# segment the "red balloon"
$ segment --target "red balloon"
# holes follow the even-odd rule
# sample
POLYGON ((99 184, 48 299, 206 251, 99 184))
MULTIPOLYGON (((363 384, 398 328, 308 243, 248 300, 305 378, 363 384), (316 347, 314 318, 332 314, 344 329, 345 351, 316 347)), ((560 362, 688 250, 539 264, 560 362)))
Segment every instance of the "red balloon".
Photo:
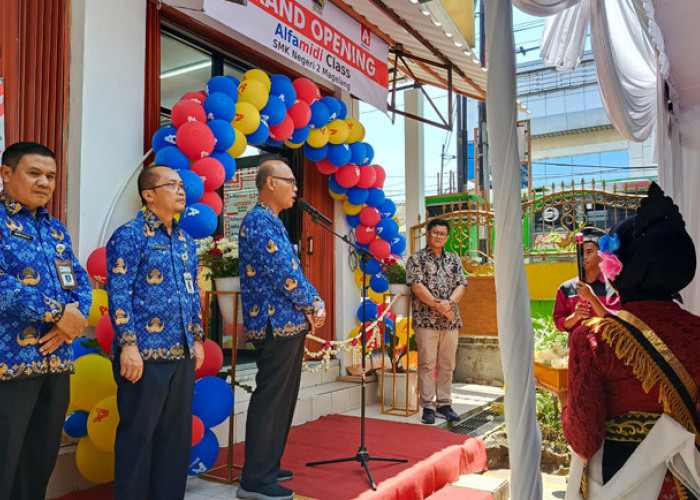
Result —
POLYGON ((223 202, 221 198, 216 191, 205 191, 200 199, 197 203, 203 203, 207 205, 213 209, 217 216, 221 214, 223 207, 223 202))
POLYGON ((386 304, 379 304, 378 307, 378 315, 380 315, 384 312, 385 308, 388 308, 388 311, 385 316, 386 319, 391 319, 393 322, 395 319, 395 315, 392 309, 388 307, 388 303, 386 304))
POLYGON ((373 227, 381 220, 381 214, 378 209, 373 207, 367 206, 360 211, 359 216, 360 221, 364 226, 373 227))
POLYGON ((87 261, 86 266, 87 271, 91 278, 97 282, 103 285, 107 283, 106 247, 100 247, 93 251, 90 255, 87 261))
POLYGON ((389 256, 391 252, 391 248, 390 244, 386 241, 382 239, 376 239, 370 243, 369 249, 370 253, 374 255, 377 259, 383 260, 389 256))
POLYGON ((374 187, 376 180, 376 173, 375 169, 371 166, 360 167, 360 178, 356 186, 360 188, 367 189, 374 187))
POLYGON ((369 244, 376 239, 376 231, 374 227, 370 227, 360 224, 355 230, 355 236, 358 243, 365 244, 369 244))
POLYGON ((294 124, 294 128, 296 129, 304 127, 309 124, 311 117, 311 111, 309 105, 305 102, 299 99, 298 98, 295 102, 287 112, 287 114, 292 120, 294 124))
POLYGON ((105 314, 99 320, 95 328, 95 335, 99 345, 107 354, 111 354, 111 348, 112 340, 114 336, 114 332, 109 314, 105 314))
POLYGON ((293 134, 294 130, 294 123, 292 119, 289 115, 286 115, 282 122, 275 126, 269 127, 270 135, 269 133, 271 139, 282 142, 287 140, 293 134))
POLYGON ((202 365, 199 369, 195 371, 195 379, 199 379, 208 376, 217 376, 223 365, 223 352, 220 346, 210 339, 206 339, 203 344, 205 357, 202 365))
POLYGON ((356 165, 350 164, 346 164, 338 169, 338 170, 335 174, 335 178, 339 185, 345 188, 349 188, 355 186, 359 180, 360 176, 360 168, 356 165))
POLYGON ((372 167, 374 168, 376 175, 376 179, 373 187, 376 188, 383 189, 384 184, 386 177, 386 173, 382 167, 378 165, 373 165, 372 167))
POLYGON ((206 99, 207 95, 205 91, 194 91, 192 92, 188 92, 182 96, 181 100, 190 100, 202 105, 206 99))
POLYGON ((211 154, 215 147, 216 140, 214 135, 210 128, 203 123, 196 121, 192 121, 183 124, 179 127, 176 136, 176 140, 177 146, 189 159, 196 160, 207 157, 211 154))
POLYGON ((201 419, 193 414, 192 419, 192 446, 196 445, 200 442, 203 437, 205 433, 205 428, 203 423, 201 419))
POLYGON ((316 166, 317 170, 323 174, 328 175, 334 174, 340 168, 331 164, 327 159, 323 159, 322 161, 316 162, 316 166))
POLYGON ((181 100, 176 103, 171 110, 171 123, 177 128, 186 123, 196 121, 206 125, 207 120, 206 113, 203 108, 201 103, 196 102, 190 98, 181 100))
POLYGON ((307 78, 300 77, 294 80, 292 83, 297 95, 297 99, 303 101, 309 106, 321 98, 320 90, 316 84, 307 78))
POLYGON ((222 164, 217 160, 210 157, 206 157, 192 163, 190 170, 192 171, 201 177, 206 191, 213 191, 221 187, 225 179, 225 170, 222 164))

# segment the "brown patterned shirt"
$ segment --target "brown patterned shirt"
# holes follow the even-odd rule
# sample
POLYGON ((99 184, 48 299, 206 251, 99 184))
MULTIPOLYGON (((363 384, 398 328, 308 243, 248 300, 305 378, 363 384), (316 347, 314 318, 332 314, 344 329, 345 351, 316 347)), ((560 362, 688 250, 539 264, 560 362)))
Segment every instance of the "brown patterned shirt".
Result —
MULTIPOLYGON (((410 286, 414 284, 423 284, 433 296, 439 299, 449 300, 453 291, 460 285, 467 286, 467 281, 464 275, 459 257, 455 254, 443 250, 442 255, 438 257, 429 246, 409 256, 406 267, 406 284, 410 286)), ((458 308, 453 306, 455 317, 451 322, 445 316, 421 301, 414 295, 412 303, 413 318, 412 322, 413 326, 441 330, 445 330, 461 328, 462 324, 458 308)))

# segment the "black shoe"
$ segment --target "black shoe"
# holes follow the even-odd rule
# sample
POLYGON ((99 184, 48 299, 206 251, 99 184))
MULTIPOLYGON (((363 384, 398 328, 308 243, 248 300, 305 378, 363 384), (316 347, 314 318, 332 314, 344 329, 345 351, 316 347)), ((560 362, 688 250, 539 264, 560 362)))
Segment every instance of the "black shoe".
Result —
POLYGON ((434 424, 435 422, 435 410, 430 409, 428 408, 424 408, 421 419, 422 423, 429 424, 434 424))
POLYGON ((280 469, 277 474, 276 480, 278 483, 281 482, 288 481, 294 478, 294 474, 292 471, 280 469))
POLYGON ((449 422, 457 422, 461 420, 460 416, 455 412, 454 413, 453 409, 448 405, 440 407, 436 410, 438 415, 444 418, 449 422))
POLYGON ((239 499, 262 500, 292 500, 294 497, 294 492, 291 490, 277 484, 273 484, 271 485, 267 485, 246 490, 241 487, 237 489, 236 494, 239 499))

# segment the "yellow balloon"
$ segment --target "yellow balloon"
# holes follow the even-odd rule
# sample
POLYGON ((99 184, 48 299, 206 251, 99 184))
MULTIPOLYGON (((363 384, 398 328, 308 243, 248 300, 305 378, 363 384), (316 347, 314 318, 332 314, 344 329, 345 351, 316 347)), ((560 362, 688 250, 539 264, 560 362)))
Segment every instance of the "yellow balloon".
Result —
POLYGON ((360 331, 360 325, 359 325, 355 327, 348 333, 347 339, 348 338, 349 339, 358 338, 361 332, 360 331))
POLYGON ((348 215, 357 215, 362 209, 366 205, 354 205, 345 200, 343 203, 342 208, 344 212, 348 215))
POLYGON ((329 192, 332 198, 336 200, 345 200, 346 196, 346 194, 344 193, 334 193, 329 187, 329 192))
POLYGON ((308 137, 306 141, 309 146, 316 148, 320 148, 326 145, 329 141, 329 135, 327 127, 323 127, 318 129, 311 129, 308 137))
POLYGON ((253 69, 246 71, 241 80, 241 82, 244 82, 252 80, 256 80, 262 82, 265 86, 265 88, 269 94, 271 87, 271 82, 269 76, 263 71, 259 69, 253 69))
POLYGON ((88 354, 81 357, 74 361, 75 367, 75 374, 70 377, 70 402, 75 408, 89 412, 96 403, 109 396, 116 395, 117 387, 112 374, 112 365, 108 358, 95 354, 88 354))
POLYGON ((249 102, 244 102, 240 100, 237 104, 235 117, 231 123, 234 128, 246 135, 253 133, 260 126, 260 116, 259 109, 249 102))
MULTIPOLYGON (((360 287, 362 286, 362 278, 363 274, 360 268, 358 267, 354 272, 354 280, 357 286, 360 287)), ((369 286, 369 282, 371 277, 371 275, 365 275, 365 286, 369 286)))
POLYGON ((104 451, 109 452, 114 452, 117 426, 119 422, 116 394, 105 398, 98 402, 90 411, 87 424, 87 429, 88 435, 95 446, 104 451))
POLYGON ((175 220, 179 222, 181 215, 181 213, 175 213, 173 217, 175 220))
MULTIPOLYGON (((243 132, 234 128, 235 134, 235 140, 233 145, 227 150, 235 159, 241 156, 247 147, 247 138, 243 132)), ((236 119, 230 124, 234 125, 236 119)))
POLYGON ((333 121, 326 126, 329 132, 329 142, 332 144, 341 144, 345 142, 348 137, 349 131, 348 127, 344 120, 338 120, 333 121))
POLYGON ((285 143, 285 145, 291 149, 297 149, 303 146, 304 143, 303 142, 298 144, 295 144, 288 141, 290 140, 286 140, 285 143))
POLYGON ((92 304, 89 311, 88 322, 89 326, 96 326, 103 315, 108 313, 108 296, 106 291, 102 289, 92 289, 92 304))
POLYGON ((408 361, 408 365, 409 369, 413 369, 417 367, 418 363, 418 355, 417 351, 412 351, 407 354, 408 361))
POLYGON ((376 304, 380 304, 383 302, 384 296, 383 298, 384 293, 378 293, 374 291, 370 288, 368 288, 367 292, 367 296, 376 304))
POLYGON ((112 482, 114 479, 114 452, 106 452, 96 447, 88 437, 84 437, 79 440, 76 452, 76 463, 78 470, 83 477, 92 483, 101 484, 112 482))
POLYGON ((349 130, 348 136, 346 142, 349 143, 353 143, 358 142, 363 140, 365 136, 365 130, 363 125, 357 119, 353 118, 349 118, 345 120, 345 121, 349 130))
POLYGON ((414 335, 411 318, 402 317, 396 324, 396 331, 395 333, 397 346, 402 347, 406 342, 410 335, 414 335))
POLYGON ((250 79, 241 83, 238 88, 239 98, 238 103, 244 102, 252 104, 258 111, 264 108, 268 101, 269 97, 269 91, 265 86, 264 82, 250 79))

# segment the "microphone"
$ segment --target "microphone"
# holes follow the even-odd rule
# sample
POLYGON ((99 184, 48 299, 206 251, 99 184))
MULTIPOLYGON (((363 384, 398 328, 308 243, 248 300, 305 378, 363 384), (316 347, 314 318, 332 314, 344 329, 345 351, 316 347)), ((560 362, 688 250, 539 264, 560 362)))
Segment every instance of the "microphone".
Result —
POLYGON ((299 200, 298 204, 300 208, 308 213, 315 219, 319 219, 328 225, 332 225, 332 220, 330 219, 304 200, 299 200))

